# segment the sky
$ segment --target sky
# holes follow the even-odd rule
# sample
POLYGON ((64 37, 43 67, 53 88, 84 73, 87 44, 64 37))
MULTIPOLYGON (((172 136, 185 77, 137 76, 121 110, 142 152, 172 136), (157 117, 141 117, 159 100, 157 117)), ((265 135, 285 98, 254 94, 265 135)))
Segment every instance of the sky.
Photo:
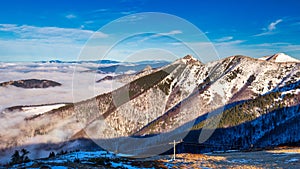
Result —
POLYGON ((183 0, 162 1, 158 0, 122 0, 118 1, 104 0, 91 1, 87 2, 76 0, 45 0, 41 1, 31 0, 13 0, 2 2, 0 8, 0 62, 11 62, 55 60, 93 60, 106 59, 123 61, 132 60, 171 60, 189 54, 198 55, 203 60, 211 60, 236 55, 244 55, 258 58, 264 56, 282 52, 296 58, 300 59, 300 2, 296 0, 242 0, 213 0, 209 1, 183 0))

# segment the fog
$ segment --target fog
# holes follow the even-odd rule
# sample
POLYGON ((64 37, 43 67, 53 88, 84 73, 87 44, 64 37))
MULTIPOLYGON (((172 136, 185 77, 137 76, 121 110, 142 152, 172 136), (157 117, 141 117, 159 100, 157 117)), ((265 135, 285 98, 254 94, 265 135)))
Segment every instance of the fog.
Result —
POLYGON ((123 85, 122 83, 111 81, 106 81, 99 83, 95 83, 95 81, 109 75, 114 76, 114 73, 95 73, 91 71, 100 66, 92 63, 78 64, 70 64, 36 63, 0 63, 0 83, 12 80, 33 79, 43 79, 52 80, 61 83, 61 86, 45 88, 41 88, 27 89, 15 87, 14 86, 0 87, 0 110, 13 106, 22 105, 32 105, 67 102, 76 102, 90 98, 96 95, 110 91, 123 85), (73 81, 80 81, 80 83, 73 84, 73 81), (74 72, 76 76, 74 76, 77 79, 73 79, 74 72), (73 88, 75 92, 72 92, 73 88))
MULTIPOLYGON (((39 63, 0 63, 0 83, 13 80, 36 79, 43 79, 52 80, 63 84, 60 86, 45 88, 26 89, 13 86, 0 87, 0 135, 2 141, 7 143, 12 141, 8 139, 18 138, 20 133, 28 126, 22 126, 22 122, 26 117, 30 117, 37 114, 41 114, 65 105, 66 104, 55 104, 58 103, 65 103, 76 102, 91 98, 102 93, 108 92, 123 85, 122 83, 115 81, 103 81, 99 84, 94 82, 108 75, 113 76, 118 75, 114 73, 95 73, 95 70, 100 66, 109 66, 110 64, 101 65, 93 63, 39 63), (30 107, 24 107, 20 110, 8 111, 6 108, 14 106, 52 104, 55 103, 54 105, 49 105, 30 107)), ((33 145, 25 148, 31 152, 30 157, 31 158, 48 156, 49 152, 43 150, 34 144, 36 143, 59 142, 66 139, 70 134, 74 128, 65 129, 64 124, 71 123, 75 120, 71 119, 65 120, 53 130, 46 135, 39 135, 23 140, 22 145, 33 145)), ((7 162, 13 152, 13 148, 4 152, 0 153, 1 162, 7 162)), ((42 124, 52 119, 43 118, 43 120, 38 122, 42 124)), ((77 129, 83 126, 72 126, 77 129)), ((3 143, 0 148, 5 148, 3 143)))

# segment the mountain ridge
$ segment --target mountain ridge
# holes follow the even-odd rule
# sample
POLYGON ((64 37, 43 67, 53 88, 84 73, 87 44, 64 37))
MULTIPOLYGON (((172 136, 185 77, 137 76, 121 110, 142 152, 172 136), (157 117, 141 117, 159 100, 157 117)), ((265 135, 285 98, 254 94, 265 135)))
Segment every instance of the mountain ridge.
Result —
MULTIPOLYGON (((176 132, 188 132, 184 130, 192 129, 189 133, 203 131, 203 119, 208 119, 207 123, 215 124, 214 118, 221 120, 216 127, 218 131, 234 132, 227 128, 242 125, 236 129, 240 131, 249 129, 241 126, 250 120, 254 120, 264 115, 279 111, 270 117, 270 121, 275 120, 281 111, 285 111, 290 120, 298 116, 300 99, 299 84, 300 76, 299 63, 293 62, 284 63, 274 62, 237 55, 213 62, 204 64, 190 56, 179 59, 169 65, 148 72, 136 78, 133 77, 131 82, 115 91, 103 94, 90 99, 66 106, 32 117, 26 118, 26 127, 24 121, 12 128, 22 129, 22 134, 17 136, 22 139, 11 140, 16 137, 7 135, 5 139, 1 136, 3 144, 0 149, 31 143, 25 140, 36 138, 46 138, 55 141, 51 136, 58 131, 64 133, 65 137, 57 138, 57 141, 66 141, 71 139, 88 138, 92 132, 95 139, 112 139, 120 137, 127 137, 149 135, 176 132), (93 129, 99 120, 104 120, 106 124, 101 132, 93 129), (292 106, 296 106, 294 114, 289 113, 292 106), (218 117, 218 112, 225 116, 218 117), (53 121, 47 121, 50 117, 53 121), (265 103, 260 106, 260 102, 265 103)), ((250 139, 238 134, 236 139, 233 135, 228 141, 245 143, 244 148, 249 148, 250 142, 263 142, 258 140, 264 140, 264 146, 283 144, 279 141, 271 143, 262 138, 268 136, 264 135, 250 139)), ((188 135, 186 139, 197 142, 197 135, 188 135)), ((207 141, 213 143, 219 138, 214 136, 207 141)), ((262 133, 268 133, 269 129, 260 128, 262 133)), ((297 127, 294 122, 286 121, 297 127)), ((277 126, 270 126, 272 130, 277 126)), ((281 126, 286 122, 282 121, 281 126)))

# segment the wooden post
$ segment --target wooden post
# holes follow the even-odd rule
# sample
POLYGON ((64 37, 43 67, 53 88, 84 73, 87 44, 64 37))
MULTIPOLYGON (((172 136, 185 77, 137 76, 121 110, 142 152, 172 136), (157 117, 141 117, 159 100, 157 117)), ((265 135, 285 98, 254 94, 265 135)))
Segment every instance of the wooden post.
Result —
POLYGON ((174 139, 174 160, 176 160, 176 143, 174 139))
POLYGON ((169 143, 169 144, 173 144, 173 160, 176 160, 176 145, 177 143, 181 143, 182 141, 183 140, 176 142, 174 139, 173 143, 169 143))

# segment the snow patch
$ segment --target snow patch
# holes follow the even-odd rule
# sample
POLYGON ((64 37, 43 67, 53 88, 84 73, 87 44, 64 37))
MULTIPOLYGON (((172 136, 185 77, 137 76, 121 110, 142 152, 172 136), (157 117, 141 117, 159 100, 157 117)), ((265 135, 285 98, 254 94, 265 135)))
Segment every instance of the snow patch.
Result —
POLYGON ((272 56, 259 58, 260 60, 264 60, 269 61, 282 63, 283 62, 295 62, 300 63, 300 60, 294 58, 290 56, 283 53, 279 53, 272 55, 272 56))
POLYGON ((296 158, 295 158, 291 158, 293 159, 286 160, 285 163, 287 163, 296 162, 300 160, 296 158))
POLYGON ((67 104, 56 104, 54 105, 38 106, 34 106, 24 107, 23 106, 22 111, 28 115, 32 116, 33 115, 43 114, 44 113, 54 109, 57 109, 66 105, 67 104))

